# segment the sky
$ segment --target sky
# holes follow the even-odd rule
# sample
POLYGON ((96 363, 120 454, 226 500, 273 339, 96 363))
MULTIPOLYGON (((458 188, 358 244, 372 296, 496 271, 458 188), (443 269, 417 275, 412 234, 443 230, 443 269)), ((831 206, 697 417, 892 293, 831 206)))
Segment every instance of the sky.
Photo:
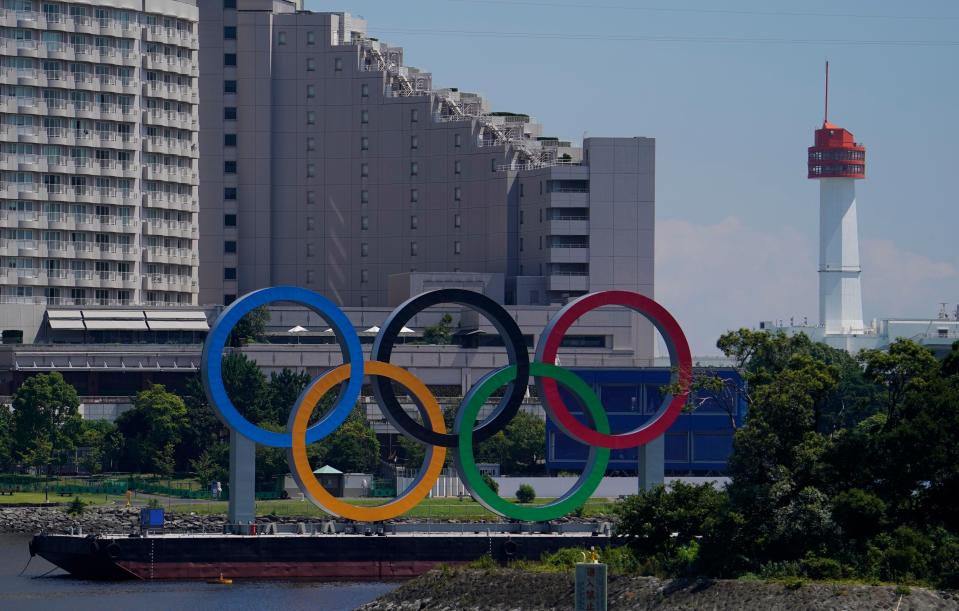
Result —
POLYGON ((346 11, 367 18, 371 35, 405 48, 405 63, 433 73, 433 85, 480 93, 492 101, 494 109, 531 114, 551 135, 576 141, 588 136, 641 136, 657 138, 656 298, 680 320, 697 355, 716 354, 715 341, 724 330, 757 326, 760 320, 817 322, 818 183, 806 179, 806 150, 823 118, 824 61, 830 60, 830 121, 852 131, 867 148, 867 179, 857 184, 865 318, 937 316, 942 301, 954 312, 959 301, 959 199, 956 187, 959 159, 959 4, 953 0, 919 0, 907 3, 886 0, 810 1, 587 0, 355 0, 341 3, 307 0, 307 9, 346 11))

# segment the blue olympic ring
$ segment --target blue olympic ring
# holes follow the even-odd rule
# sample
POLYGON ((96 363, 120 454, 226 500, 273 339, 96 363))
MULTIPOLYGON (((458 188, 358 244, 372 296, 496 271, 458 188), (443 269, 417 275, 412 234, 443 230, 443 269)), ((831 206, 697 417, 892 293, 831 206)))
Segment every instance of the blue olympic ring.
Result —
MULTIPOLYGON (((340 344, 345 364, 351 364, 351 374, 347 384, 334 406, 318 423, 307 429, 307 443, 314 443, 328 436, 348 418, 360 396, 364 374, 363 369, 364 358, 360 340, 348 317, 333 302, 313 291, 290 286, 281 286, 254 291, 235 301, 221 313, 214 323, 204 343, 201 372, 203 385, 209 402, 225 425, 248 439, 265 446, 287 448, 293 446, 290 431, 282 433, 269 431, 250 423, 235 407, 227 394, 222 377, 222 356, 231 332, 242 317, 257 307, 278 301, 291 302, 306 306, 324 318, 331 327, 340 344)), ((302 399, 302 395, 297 401, 297 407, 302 399)))

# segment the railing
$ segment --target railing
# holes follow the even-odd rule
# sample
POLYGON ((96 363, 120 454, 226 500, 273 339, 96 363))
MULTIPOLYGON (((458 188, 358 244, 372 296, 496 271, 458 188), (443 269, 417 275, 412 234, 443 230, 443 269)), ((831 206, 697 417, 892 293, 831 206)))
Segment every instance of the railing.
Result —
POLYGON ((189 249, 183 248, 156 246, 149 246, 145 249, 152 254, 158 256, 174 257, 188 259, 194 257, 194 253, 189 249))

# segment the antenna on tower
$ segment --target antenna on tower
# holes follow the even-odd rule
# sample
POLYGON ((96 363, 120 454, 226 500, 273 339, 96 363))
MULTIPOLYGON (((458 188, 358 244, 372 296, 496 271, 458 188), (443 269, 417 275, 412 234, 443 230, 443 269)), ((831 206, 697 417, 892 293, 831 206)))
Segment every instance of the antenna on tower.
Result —
POLYGON ((828 122, 828 112, 829 90, 829 64, 828 59, 825 63, 825 97, 824 120, 824 124, 828 122))

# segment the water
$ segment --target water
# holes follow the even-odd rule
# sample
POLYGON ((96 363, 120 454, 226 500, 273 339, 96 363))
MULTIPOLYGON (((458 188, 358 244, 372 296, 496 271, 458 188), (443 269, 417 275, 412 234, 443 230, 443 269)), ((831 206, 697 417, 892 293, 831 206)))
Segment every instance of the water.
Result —
POLYGON ((228 586, 191 582, 99 582, 74 579, 38 556, 30 560, 27 544, 30 537, 0 534, 0 610, 21 611, 41 610, 100 611, 107 609, 134 609, 141 611, 180 609, 202 609, 206 611, 235 611, 281 609, 285 611, 347 611, 373 600, 398 586, 394 583, 334 583, 238 582, 228 586), (22 576, 17 575, 27 566, 22 576))

